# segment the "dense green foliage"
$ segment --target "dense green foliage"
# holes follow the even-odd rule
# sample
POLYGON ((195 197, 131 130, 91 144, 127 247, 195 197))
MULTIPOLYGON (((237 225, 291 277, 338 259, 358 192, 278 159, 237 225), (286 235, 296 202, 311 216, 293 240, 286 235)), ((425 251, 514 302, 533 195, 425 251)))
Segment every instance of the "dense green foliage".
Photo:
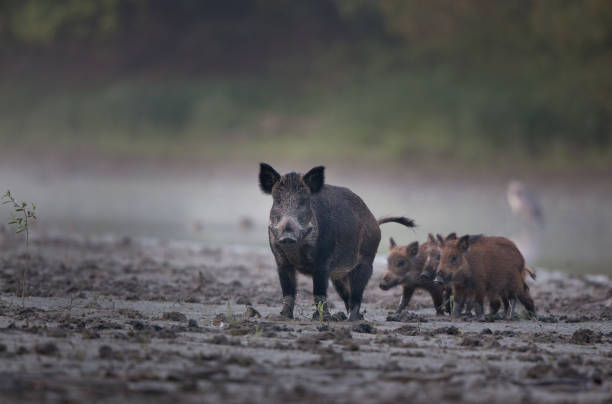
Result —
POLYGON ((612 15, 612 4, 605 0, 566 1, 404 0, 313 0, 299 3, 280 0, 180 0, 68 0, 49 2, 42 0, 10 0, 0 3, 0 56, 3 94, 8 95, 1 100, 0 143, 37 142, 44 138, 69 144, 117 149, 165 150, 170 146, 179 151, 207 148, 214 154, 243 146, 241 153, 255 153, 275 147, 290 156, 320 157, 367 155, 374 159, 415 159, 428 158, 491 161, 499 159, 607 166, 612 159, 612 15))

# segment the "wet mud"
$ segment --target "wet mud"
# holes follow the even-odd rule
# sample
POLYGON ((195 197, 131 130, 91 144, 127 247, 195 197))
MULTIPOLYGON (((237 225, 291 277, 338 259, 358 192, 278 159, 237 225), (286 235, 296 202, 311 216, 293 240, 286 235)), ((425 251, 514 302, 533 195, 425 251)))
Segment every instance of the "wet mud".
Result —
POLYGON ((127 238, 89 238, 49 236, 33 240, 29 257, 22 251, 21 240, 5 234, 0 242, 0 396, 3 402, 172 402, 379 402, 577 402, 604 402, 612 400, 612 281, 606 276, 576 276, 538 269, 538 281, 529 283, 538 311, 538 319, 528 320, 520 311, 513 320, 464 318, 455 320, 435 315, 428 294, 417 292, 405 313, 395 314, 401 290, 380 291, 376 286, 384 269, 379 262, 363 298, 364 322, 344 322, 344 306, 331 287, 329 293, 335 322, 312 321, 311 280, 300 277, 295 320, 288 321, 279 317, 281 292, 271 253, 265 250, 208 247, 192 243, 144 241, 127 238), (26 305, 20 301, 22 268, 29 262, 26 305))

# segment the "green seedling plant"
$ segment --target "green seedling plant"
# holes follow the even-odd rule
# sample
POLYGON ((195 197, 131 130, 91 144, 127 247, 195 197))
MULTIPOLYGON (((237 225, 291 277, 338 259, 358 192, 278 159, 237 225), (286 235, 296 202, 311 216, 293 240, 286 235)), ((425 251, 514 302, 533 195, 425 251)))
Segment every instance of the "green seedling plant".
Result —
POLYGON ((37 220, 36 211, 36 205, 33 203, 29 203, 24 201, 18 202, 8 189, 1 199, 3 205, 8 205, 12 209, 10 213, 11 217, 8 224, 15 227, 16 234, 24 233, 25 235, 26 263, 23 268, 22 281, 22 306, 25 306, 25 298, 27 283, 27 276, 30 263, 29 247, 30 231, 30 225, 32 220, 37 220))
POLYGON ((318 314, 320 323, 323 323, 324 315, 325 303, 321 301, 319 301, 315 307, 318 314))
POLYGON ((263 335, 263 329, 258 325, 257 324, 255 331, 255 332, 253 335, 253 340, 256 341, 263 335))
POLYGON ((238 323, 238 319, 236 317, 233 312, 233 310, 229 302, 228 301, 226 308, 227 313, 226 315, 226 319, 229 324, 233 326, 234 325, 238 323))

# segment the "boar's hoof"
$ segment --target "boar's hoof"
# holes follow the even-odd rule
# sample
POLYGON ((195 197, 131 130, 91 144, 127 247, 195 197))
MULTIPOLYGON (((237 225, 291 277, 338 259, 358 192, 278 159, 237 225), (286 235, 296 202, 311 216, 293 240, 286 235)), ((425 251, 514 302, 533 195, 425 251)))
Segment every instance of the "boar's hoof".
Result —
POLYGON ((348 321, 359 321, 364 319, 364 315, 358 312, 351 312, 349 315, 348 321))
POLYGON ((294 296, 284 296, 283 299, 283 307, 280 314, 281 316, 289 319, 293 319, 293 314, 295 298, 294 296))
POLYGON ((291 308, 286 305, 284 305, 280 313, 281 316, 288 319, 293 319, 293 312, 291 308))

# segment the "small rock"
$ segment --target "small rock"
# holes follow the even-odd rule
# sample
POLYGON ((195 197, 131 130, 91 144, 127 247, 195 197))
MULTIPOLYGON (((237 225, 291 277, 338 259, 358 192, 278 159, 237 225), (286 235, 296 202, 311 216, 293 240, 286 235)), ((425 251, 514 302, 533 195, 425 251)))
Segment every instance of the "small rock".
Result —
POLYGON ((188 327, 191 328, 197 328, 199 327, 197 321, 193 319, 189 319, 188 322, 188 327))
POLYGON ((493 334, 492 330, 488 328, 484 328, 481 332, 481 334, 485 334, 489 335, 493 334))

